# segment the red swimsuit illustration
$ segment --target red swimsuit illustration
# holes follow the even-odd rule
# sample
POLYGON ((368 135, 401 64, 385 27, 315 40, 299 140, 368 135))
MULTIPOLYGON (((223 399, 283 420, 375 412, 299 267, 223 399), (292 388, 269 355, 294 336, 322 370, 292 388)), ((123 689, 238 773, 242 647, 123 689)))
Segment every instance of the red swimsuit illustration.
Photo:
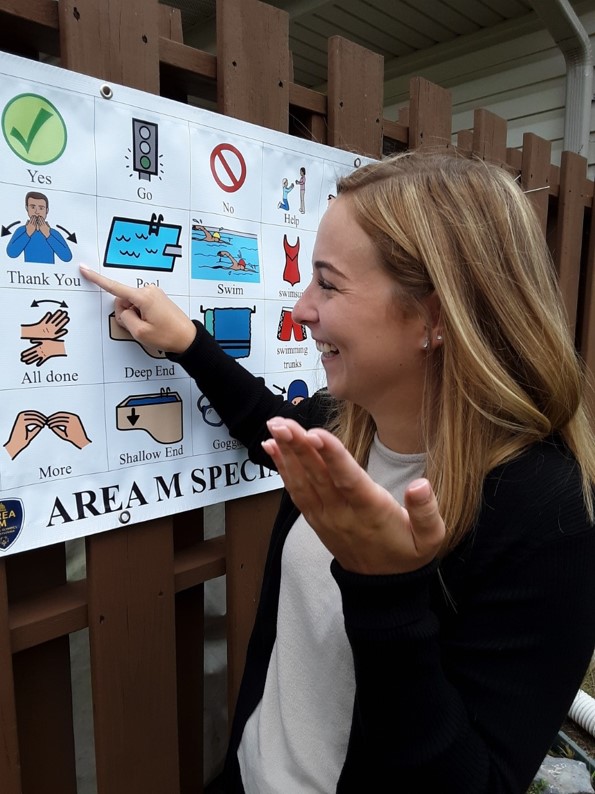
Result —
POLYGON ((282 279, 292 285, 292 286, 300 282, 300 276, 298 258, 300 246, 300 238, 298 237, 295 244, 292 245, 288 243, 287 235, 284 234, 283 243, 285 254, 285 265, 282 279))

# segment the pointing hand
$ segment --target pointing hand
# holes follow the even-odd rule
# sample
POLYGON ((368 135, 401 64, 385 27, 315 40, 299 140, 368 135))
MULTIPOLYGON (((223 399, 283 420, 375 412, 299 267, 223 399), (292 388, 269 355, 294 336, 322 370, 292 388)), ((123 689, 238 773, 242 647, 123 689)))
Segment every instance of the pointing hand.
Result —
POLYGON ((195 339, 196 328, 188 316, 159 288, 153 285, 137 288, 128 286, 81 266, 81 272, 85 278, 115 296, 115 319, 121 325, 142 345, 149 345, 171 353, 183 353, 195 339))

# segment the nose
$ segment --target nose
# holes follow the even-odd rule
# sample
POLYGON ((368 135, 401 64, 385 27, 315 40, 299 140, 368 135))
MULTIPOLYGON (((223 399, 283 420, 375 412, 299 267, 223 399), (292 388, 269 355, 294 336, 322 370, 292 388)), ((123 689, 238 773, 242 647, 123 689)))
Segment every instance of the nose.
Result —
POLYGON ((315 299, 314 278, 312 280, 295 304, 292 313, 294 320, 298 323, 310 326, 314 324, 318 321, 318 312, 315 299))

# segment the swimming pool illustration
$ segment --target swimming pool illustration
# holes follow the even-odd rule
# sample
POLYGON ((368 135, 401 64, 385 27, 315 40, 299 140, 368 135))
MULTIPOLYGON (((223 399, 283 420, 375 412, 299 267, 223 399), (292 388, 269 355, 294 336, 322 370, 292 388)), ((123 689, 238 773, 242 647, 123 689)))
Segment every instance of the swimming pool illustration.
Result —
POLYGON ((180 244, 181 226, 174 224, 163 223, 163 216, 153 213, 149 221, 118 217, 113 218, 105 250, 104 267, 149 270, 167 272, 173 271, 176 258, 182 256, 182 248, 180 244))

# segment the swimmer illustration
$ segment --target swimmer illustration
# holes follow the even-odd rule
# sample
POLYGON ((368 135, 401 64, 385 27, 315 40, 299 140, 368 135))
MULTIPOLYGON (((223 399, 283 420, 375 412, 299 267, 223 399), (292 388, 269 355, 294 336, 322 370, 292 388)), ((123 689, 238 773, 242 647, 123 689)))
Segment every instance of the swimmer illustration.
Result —
POLYGON ((301 167, 299 179, 295 179, 295 184, 299 186, 300 190, 300 205, 299 210, 301 214, 305 213, 305 197, 306 175, 306 171, 305 167, 301 167))
POLYGON ((41 412, 33 410, 26 410, 20 412, 15 419, 9 438, 3 446, 13 460, 32 442, 46 425, 58 438, 70 443, 78 449, 82 449, 92 442, 88 437, 80 417, 76 414, 65 411, 58 411, 47 417, 41 412))
POLYGON ((231 264, 230 265, 231 270, 246 270, 246 262, 241 255, 241 250, 238 254, 238 258, 233 257, 229 252, 222 250, 218 252, 218 257, 224 257, 228 258, 231 264))
POLYGON ((283 178, 282 183, 282 200, 278 202, 278 208, 285 210, 290 210, 288 196, 295 186, 293 182, 289 184, 287 178, 283 178))
POLYGON ((244 283, 260 283, 260 260, 257 234, 243 229, 218 228, 218 230, 193 219, 191 278, 215 281, 221 281, 222 271, 226 271, 226 280, 244 283))
POLYGON ((216 229, 213 227, 209 228, 201 223, 203 222, 193 218, 192 231, 194 232, 201 232, 203 236, 199 237, 193 235, 193 240, 202 241, 209 243, 229 244, 229 240, 222 237, 221 233, 222 227, 216 229))
POLYGON ((37 323, 21 324, 21 339, 26 339, 33 344, 21 353, 20 360, 27 365, 35 365, 39 367, 51 358, 67 356, 65 347, 64 338, 68 332, 66 326, 70 321, 69 313, 60 308, 53 312, 48 311, 37 323))
MULTIPOLYGON (((49 209, 49 199, 45 194, 31 191, 26 194, 25 205, 29 218, 27 223, 17 228, 7 246, 8 257, 15 258, 23 254, 25 262, 31 263, 54 264, 56 256, 65 263, 72 260, 72 253, 64 237, 55 229, 51 228, 47 220, 49 209)), ((76 243, 76 235, 67 232, 68 241, 76 243)))

